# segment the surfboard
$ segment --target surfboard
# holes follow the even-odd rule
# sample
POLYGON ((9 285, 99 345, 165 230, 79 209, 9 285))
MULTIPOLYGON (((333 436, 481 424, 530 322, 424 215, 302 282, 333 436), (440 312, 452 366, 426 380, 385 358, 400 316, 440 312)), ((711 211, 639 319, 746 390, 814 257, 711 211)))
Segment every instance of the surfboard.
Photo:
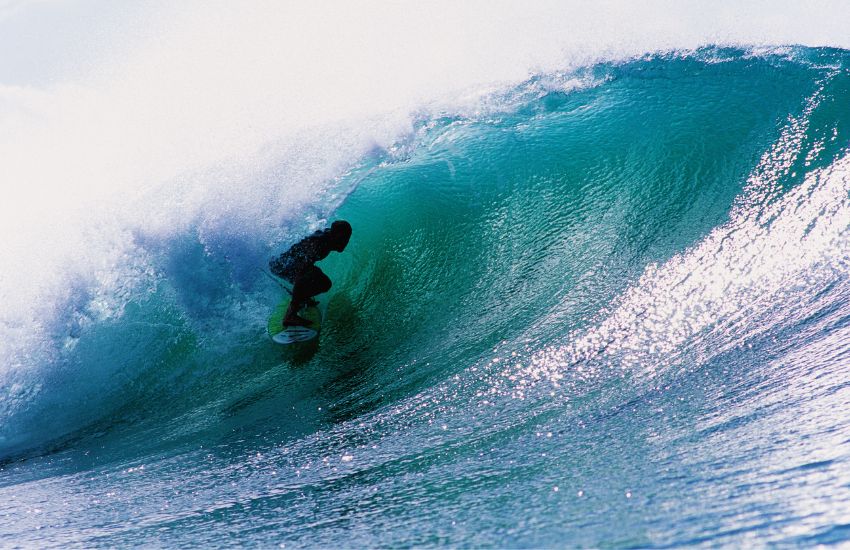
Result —
POLYGON ((313 340, 317 338, 321 330, 322 318, 321 312, 317 306, 306 306, 299 311, 300 316, 313 322, 311 325, 306 327, 298 326, 284 327, 282 323, 291 300, 291 296, 285 295, 282 300, 275 308, 268 321, 268 333, 271 339, 276 343, 284 345, 289 345, 313 340))

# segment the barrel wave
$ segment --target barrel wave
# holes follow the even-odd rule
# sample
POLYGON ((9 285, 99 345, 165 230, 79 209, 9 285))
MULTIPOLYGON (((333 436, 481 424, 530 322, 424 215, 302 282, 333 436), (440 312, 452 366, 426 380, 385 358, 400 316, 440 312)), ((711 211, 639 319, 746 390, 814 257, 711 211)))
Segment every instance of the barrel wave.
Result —
POLYGON ((107 255, 63 269, 59 289, 41 296, 44 307, 27 318, 1 318, 7 338, 0 417, 0 542, 64 547, 222 545, 535 547, 545 546, 642 547, 837 543, 848 540, 850 326, 850 57, 846 50, 806 48, 745 49, 714 47, 685 52, 665 52, 544 74, 466 101, 424 107, 397 130, 327 152, 325 141, 344 134, 326 129, 249 175, 228 180, 242 202, 217 203, 215 187, 195 209, 192 185, 162 201, 158 191, 135 198, 134 209, 168 203, 167 212, 152 221, 120 212, 108 223, 107 255), (321 264, 335 284, 323 301, 326 316, 319 348, 304 355, 285 354, 265 336, 265 322, 282 291, 264 270, 269 257, 332 219, 347 219, 355 229, 349 248, 321 264), (309 174, 317 184, 287 189, 282 207, 275 185, 309 174))

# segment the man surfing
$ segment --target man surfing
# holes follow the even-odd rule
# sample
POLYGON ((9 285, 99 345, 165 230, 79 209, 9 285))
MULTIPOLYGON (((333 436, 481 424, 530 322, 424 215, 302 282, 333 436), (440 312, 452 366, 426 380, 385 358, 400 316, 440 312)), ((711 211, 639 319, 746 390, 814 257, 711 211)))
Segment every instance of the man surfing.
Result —
POLYGON ((314 264, 325 258, 333 251, 342 252, 349 242, 352 232, 351 226, 347 221, 340 220, 332 223, 331 227, 316 232, 295 244, 288 250, 268 263, 273 274, 293 284, 292 299, 283 320, 283 326, 309 326, 313 322, 298 315, 301 308, 312 301, 312 297, 328 291, 332 285, 331 280, 314 264))

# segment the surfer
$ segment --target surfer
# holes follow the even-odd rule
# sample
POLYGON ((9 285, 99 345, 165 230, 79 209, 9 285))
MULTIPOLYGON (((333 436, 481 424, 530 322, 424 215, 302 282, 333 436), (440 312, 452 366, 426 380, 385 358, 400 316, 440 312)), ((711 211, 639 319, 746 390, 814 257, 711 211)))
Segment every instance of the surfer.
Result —
POLYGON ((312 301, 312 297, 328 291, 332 285, 331 280, 314 264, 327 257, 331 251, 342 252, 347 245, 352 233, 351 225, 345 221, 340 220, 332 223, 331 227, 316 232, 295 244, 288 250, 268 263, 273 274, 293 284, 292 299, 283 321, 283 326, 310 326, 311 321, 298 315, 301 308, 312 301))

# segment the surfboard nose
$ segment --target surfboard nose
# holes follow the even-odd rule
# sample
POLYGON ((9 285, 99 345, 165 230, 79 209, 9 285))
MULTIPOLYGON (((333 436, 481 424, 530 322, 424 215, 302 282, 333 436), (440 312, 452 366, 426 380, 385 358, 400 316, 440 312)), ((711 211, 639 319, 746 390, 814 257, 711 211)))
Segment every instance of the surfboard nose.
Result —
POLYGON ((317 336, 317 331, 306 327, 297 326, 295 327, 288 327, 282 331, 272 336, 272 340, 280 344, 287 344, 309 340, 317 336))

